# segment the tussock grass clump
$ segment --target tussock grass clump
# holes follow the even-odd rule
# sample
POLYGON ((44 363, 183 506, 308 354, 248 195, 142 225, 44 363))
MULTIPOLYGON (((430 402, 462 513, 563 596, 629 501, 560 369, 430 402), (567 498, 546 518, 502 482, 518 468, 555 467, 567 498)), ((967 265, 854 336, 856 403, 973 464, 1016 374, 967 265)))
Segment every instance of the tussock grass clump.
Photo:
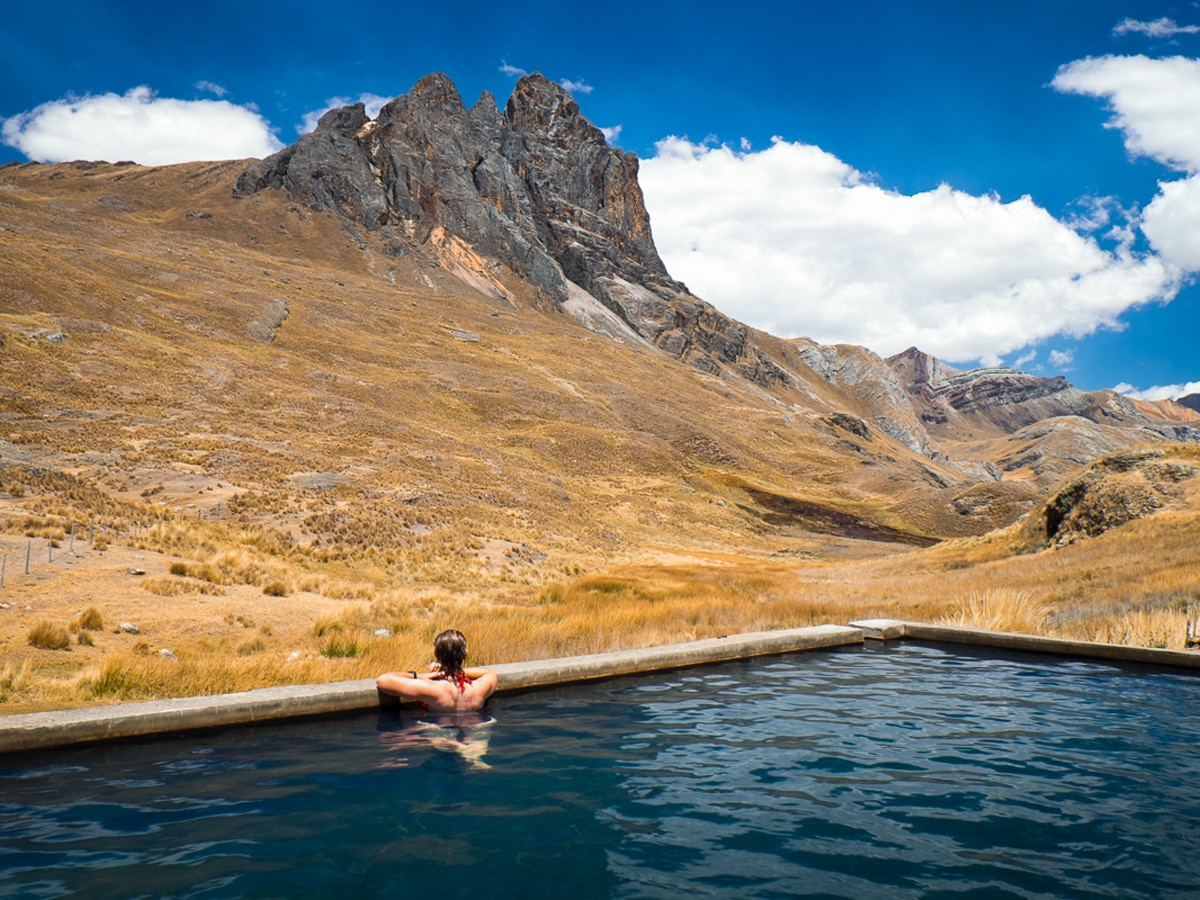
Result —
POLYGON ((1050 611, 1047 603, 1036 598, 1028 591, 1016 591, 1009 589, 995 589, 973 593, 950 614, 939 619, 942 623, 971 628, 1029 634, 1037 634, 1042 632, 1050 611))
POLYGON ((70 634, 66 628, 48 621, 44 620, 33 627, 28 636, 28 643, 35 648, 51 650, 62 650, 69 649, 71 643, 70 634))
POLYGON ((328 614, 319 617, 312 626, 312 636, 319 638, 324 637, 328 634, 339 634, 355 626, 349 621, 346 613, 328 614))
POLYGON ((15 695, 24 694, 32 690, 34 681, 31 671, 30 661, 26 658, 21 664, 5 664, 0 670, 0 703, 6 703, 15 695))
POLYGON ((1183 649, 1186 642, 1188 618, 1195 619, 1200 608, 1200 598, 1191 600, 1184 596, 1163 602, 1148 602, 1115 611, 1103 610, 1077 611, 1058 624, 1062 636, 1074 639, 1133 646, 1174 649, 1183 649))
POLYGON ((80 629, 86 631, 102 631, 104 626, 102 613, 94 606, 89 606, 80 614, 77 624, 80 629))
POLYGON ((237 650, 238 656, 250 656, 265 650, 266 646, 265 642, 260 638, 256 638, 240 645, 237 650))
POLYGON ((150 577, 141 579, 140 586, 147 591, 158 596, 173 597, 194 594, 217 596, 224 595, 225 589, 210 582, 162 577, 150 577))
POLYGON ((85 699, 125 701, 185 696, 206 696, 243 691, 265 686, 323 681, 320 671, 305 665, 291 666, 267 654, 257 653, 248 656, 220 657, 193 656, 182 652, 177 659, 164 658, 158 655, 138 656, 131 654, 107 658, 97 667, 83 674, 76 683, 76 691, 85 699))
POLYGON ((334 659, 343 658, 356 658, 362 655, 363 647, 356 638, 339 635, 335 635, 327 641, 320 651, 323 657, 334 659))

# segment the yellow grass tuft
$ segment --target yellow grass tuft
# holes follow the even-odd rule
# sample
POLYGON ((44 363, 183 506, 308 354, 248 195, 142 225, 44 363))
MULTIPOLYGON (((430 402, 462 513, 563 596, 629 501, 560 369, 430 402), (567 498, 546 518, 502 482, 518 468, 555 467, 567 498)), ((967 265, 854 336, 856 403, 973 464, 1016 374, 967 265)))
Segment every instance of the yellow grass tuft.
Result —
POLYGON ((980 593, 974 593, 948 615, 940 618, 939 622, 963 627, 1028 634, 1042 634, 1050 608, 1030 592, 1010 589, 990 589, 980 593))
POLYGON ((34 688, 34 680, 31 670, 31 661, 27 659, 18 664, 7 663, 0 667, 0 703, 7 703, 13 695, 26 695, 34 688))
POLYGON ((175 597, 194 594, 219 596, 225 593, 224 589, 217 585, 206 581, 190 580, 181 580, 177 578, 157 577, 149 577, 141 580, 140 585, 143 589, 158 596, 169 597, 175 597))
POLYGON ((71 642, 69 633, 67 629, 51 622, 43 620, 33 627, 28 636, 28 643, 35 648, 53 650, 60 650, 69 649, 71 642))
POLYGON ((99 631, 104 629, 103 617, 100 611, 94 606, 88 606, 80 615, 77 623, 80 629, 87 631, 99 631))

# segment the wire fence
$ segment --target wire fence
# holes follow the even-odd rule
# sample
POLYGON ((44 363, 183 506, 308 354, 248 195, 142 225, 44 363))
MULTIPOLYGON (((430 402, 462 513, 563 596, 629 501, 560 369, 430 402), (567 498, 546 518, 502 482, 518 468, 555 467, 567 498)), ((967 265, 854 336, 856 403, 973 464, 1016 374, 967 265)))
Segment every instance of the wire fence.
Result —
MULTIPOLYGON (((98 534, 106 542, 120 538, 114 529, 90 523, 85 536, 76 524, 72 524, 65 538, 27 538, 24 548, 8 546, 0 552, 0 590, 4 590, 11 578, 19 573, 26 577, 34 576, 41 566, 51 566, 67 557, 73 558, 77 556, 77 537, 81 546, 85 543, 88 549, 94 548, 98 534), (44 542, 44 552, 41 546, 44 542)), ((132 526, 127 533, 131 540, 137 534, 132 526)))

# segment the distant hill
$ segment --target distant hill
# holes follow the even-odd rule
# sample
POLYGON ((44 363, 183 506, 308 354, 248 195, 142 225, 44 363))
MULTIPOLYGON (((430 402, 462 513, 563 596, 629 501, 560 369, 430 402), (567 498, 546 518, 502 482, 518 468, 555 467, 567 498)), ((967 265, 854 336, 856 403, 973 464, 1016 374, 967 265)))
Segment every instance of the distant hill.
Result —
POLYGON ((84 162, 0 168, 0 424, 0 468, 59 470, 117 500, 193 511, 213 521, 261 525, 307 553, 342 561, 374 553, 404 577, 424 577, 449 561, 486 578, 500 570, 536 580, 598 553, 635 558, 649 546, 776 552, 801 535, 914 544, 991 531, 1036 508, 1053 486, 1102 455, 1146 444, 1199 438, 1195 424, 1164 419, 1111 392, 1081 392, 1061 378, 1039 378, 1010 369, 955 370, 914 348, 887 360, 865 348, 776 338, 728 318, 669 276, 655 249, 632 155, 610 147, 563 89, 538 76, 522 78, 502 111, 487 93, 468 109, 446 76, 432 75, 367 119, 361 105, 334 110, 296 144, 265 160, 158 167, 84 162))
POLYGON ((1200 394, 1189 394, 1175 400, 1176 403, 1189 409, 1200 412, 1200 394))

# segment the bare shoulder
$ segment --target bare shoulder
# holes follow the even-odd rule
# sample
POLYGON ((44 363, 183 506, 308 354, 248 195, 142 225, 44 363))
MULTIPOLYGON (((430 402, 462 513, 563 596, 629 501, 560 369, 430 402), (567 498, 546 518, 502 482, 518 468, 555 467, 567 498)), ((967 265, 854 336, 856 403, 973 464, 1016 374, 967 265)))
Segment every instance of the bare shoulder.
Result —
POLYGON ((477 674, 472 676, 473 680, 471 687, 486 697, 491 695, 495 690, 498 684, 498 674, 489 670, 481 670, 477 674))

